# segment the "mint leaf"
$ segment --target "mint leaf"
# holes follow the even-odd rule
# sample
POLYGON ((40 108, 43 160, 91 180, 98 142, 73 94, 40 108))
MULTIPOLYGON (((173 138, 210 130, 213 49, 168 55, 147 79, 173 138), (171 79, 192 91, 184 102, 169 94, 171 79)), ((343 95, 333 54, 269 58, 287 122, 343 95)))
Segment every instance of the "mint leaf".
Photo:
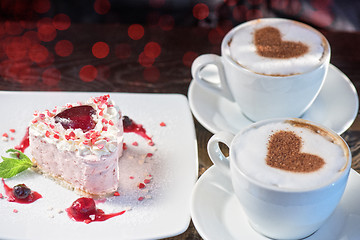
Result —
POLYGON ((6 151, 12 158, 4 157, 0 157, 4 160, 0 163, 0 178, 10 178, 25 170, 29 168, 33 165, 32 161, 23 153, 21 151, 13 149, 10 149, 6 151))

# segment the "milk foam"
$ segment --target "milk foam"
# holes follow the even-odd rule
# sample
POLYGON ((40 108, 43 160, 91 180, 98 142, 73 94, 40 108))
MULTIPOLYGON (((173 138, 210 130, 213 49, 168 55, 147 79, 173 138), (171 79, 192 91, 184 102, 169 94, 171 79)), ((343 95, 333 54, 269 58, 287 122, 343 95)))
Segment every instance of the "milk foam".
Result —
POLYGON ((268 124, 246 132, 240 137, 235 139, 232 145, 233 151, 233 156, 236 166, 247 175, 263 184, 275 186, 286 189, 307 189, 312 188, 318 185, 324 185, 335 179, 345 167, 347 162, 347 158, 342 147, 338 144, 334 143, 327 137, 323 136, 303 127, 297 127, 285 122, 268 124), (268 142, 271 135, 280 130, 290 131, 294 132, 297 136, 301 137, 303 142, 301 152, 316 155, 324 159, 325 165, 318 171, 307 173, 299 173, 287 171, 271 167, 266 163, 266 159, 268 148, 268 142))
POLYGON ((307 72, 322 63, 323 57, 325 40, 321 35, 310 28, 297 22, 281 19, 263 19, 250 22, 237 30, 230 41, 230 54, 232 59, 242 66, 254 72, 266 75, 291 75, 307 72), (277 28, 281 33, 283 41, 288 41, 301 42, 305 44, 309 47, 309 51, 304 55, 287 59, 269 58, 260 56, 256 52, 256 47, 253 40, 255 30, 270 26, 277 28))

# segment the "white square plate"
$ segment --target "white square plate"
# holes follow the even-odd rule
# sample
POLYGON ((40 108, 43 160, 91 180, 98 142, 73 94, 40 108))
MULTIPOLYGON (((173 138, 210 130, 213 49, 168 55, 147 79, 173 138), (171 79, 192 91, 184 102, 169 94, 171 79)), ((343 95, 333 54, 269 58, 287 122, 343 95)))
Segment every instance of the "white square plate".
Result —
MULTIPOLYGON (((89 224, 72 221, 64 211, 80 196, 56 183, 52 180, 29 170, 5 181, 10 187, 23 182, 32 189, 40 193, 44 197, 31 204, 21 204, 10 202, 5 198, 0 199, 0 239, 7 239, 156 239, 178 235, 186 230, 190 221, 190 198, 192 189, 197 179, 198 171, 197 144, 192 116, 185 96, 176 94, 150 94, 110 93, 110 96, 120 108, 123 115, 127 115, 136 122, 143 125, 148 135, 152 136, 155 145, 150 147, 145 139, 133 133, 124 133, 124 140, 128 148, 124 152, 124 156, 119 160, 121 177, 120 196, 108 197, 105 202, 97 203, 97 207, 108 213, 117 212, 131 208, 122 215, 115 217, 103 222, 93 222, 89 224), (147 174, 154 176, 144 189, 138 189, 137 184, 143 181, 147 174), (145 157, 148 152, 153 153, 153 157, 145 157), (164 122, 167 126, 161 126, 160 122, 164 122), (146 197, 141 202, 138 197, 146 197)), ((5 156, 5 151, 19 144, 23 136, 35 110, 43 111, 54 107, 85 100, 107 93, 51 92, 0 92, 1 110, 2 116, 0 120, 0 134, 8 133, 9 141, 0 141, 0 155, 5 156), (14 134, 9 129, 16 129, 14 134), (9 139, 14 136, 14 140, 9 139)), ((5 190, 0 184, 0 192, 5 197, 5 190)), ((28 148, 25 153, 30 155, 28 148)))

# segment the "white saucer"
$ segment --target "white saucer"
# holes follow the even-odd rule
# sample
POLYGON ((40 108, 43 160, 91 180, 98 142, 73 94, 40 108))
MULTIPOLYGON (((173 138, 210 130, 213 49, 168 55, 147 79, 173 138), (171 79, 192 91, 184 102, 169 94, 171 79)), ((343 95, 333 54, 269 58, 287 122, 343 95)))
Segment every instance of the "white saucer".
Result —
MULTIPOLYGON (((357 116, 359 103, 358 95, 354 86, 347 76, 334 66, 330 65, 327 77, 323 87, 319 95, 312 105, 302 117, 305 119, 320 123, 340 134, 346 131, 351 125, 357 116)), ((252 123, 250 120, 243 115, 240 108, 237 104, 215 94, 201 87, 193 80, 189 85, 188 96, 189 104, 193 114, 200 123, 208 130, 213 133, 221 131, 227 131, 235 134, 242 129, 252 123)), ((218 77, 216 67, 207 66, 202 73, 205 78, 212 82, 218 82, 218 77)))
MULTIPOLYGON (((253 230, 249 224, 240 204, 237 200, 233 193, 230 177, 226 176, 219 168, 212 166, 200 177, 193 190, 191 204, 191 213, 193 222, 201 237, 207 240, 214 240, 223 239, 230 240, 241 239, 262 240, 269 239, 253 230)), ((319 230, 305 240, 321 240, 325 239, 330 240, 354 240, 359 239, 360 233, 359 222, 360 224, 360 176, 356 171, 351 170, 347 187, 340 203, 333 214, 319 230)))

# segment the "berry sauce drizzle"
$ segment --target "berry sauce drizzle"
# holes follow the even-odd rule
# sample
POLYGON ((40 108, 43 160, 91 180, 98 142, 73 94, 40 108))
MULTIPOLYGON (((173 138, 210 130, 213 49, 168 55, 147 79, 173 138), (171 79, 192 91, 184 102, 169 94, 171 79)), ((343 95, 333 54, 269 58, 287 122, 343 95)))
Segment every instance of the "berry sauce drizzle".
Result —
POLYGON ((22 152, 24 152, 27 147, 28 149, 29 145, 29 126, 26 130, 25 136, 23 138, 19 145, 14 147, 16 149, 22 152))
POLYGON ((2 180, 5 191, 5 193, 8 198, 7 200, 10 202, 14 202, 24 204, 28 204, 34 202, 39 199, 42 198, 42 195, 35 191, 31 191, 31 193, 25 198, 21 199, 15 196, 13 189, 14 188, 9 187, 5 182, 3 178, 2 180))
POLYGON ((103 210, 96 208, 96 206, 95 202, 92 198, 82 197, 73 202, 73 204, 68 208, 66 210, 67 213, 70 218, 75 221, 82 222, 89 224, 90 222, 99 221, 104 221, 113 217, 121 215, 125 213, 126 212, 125 210, 120 212, 108 214, 105 214, 103 210))
POLYGON ((123 122, 124 132, 127 133, 131 132, 135 133, 139 135, 147 140, 149 140, 150 143, 153 143, 152 138, 147 135, 146 132, 146 131, 141 124, 138 124, 133 120, 127 116, 124 116, 123 118, 123 122))

